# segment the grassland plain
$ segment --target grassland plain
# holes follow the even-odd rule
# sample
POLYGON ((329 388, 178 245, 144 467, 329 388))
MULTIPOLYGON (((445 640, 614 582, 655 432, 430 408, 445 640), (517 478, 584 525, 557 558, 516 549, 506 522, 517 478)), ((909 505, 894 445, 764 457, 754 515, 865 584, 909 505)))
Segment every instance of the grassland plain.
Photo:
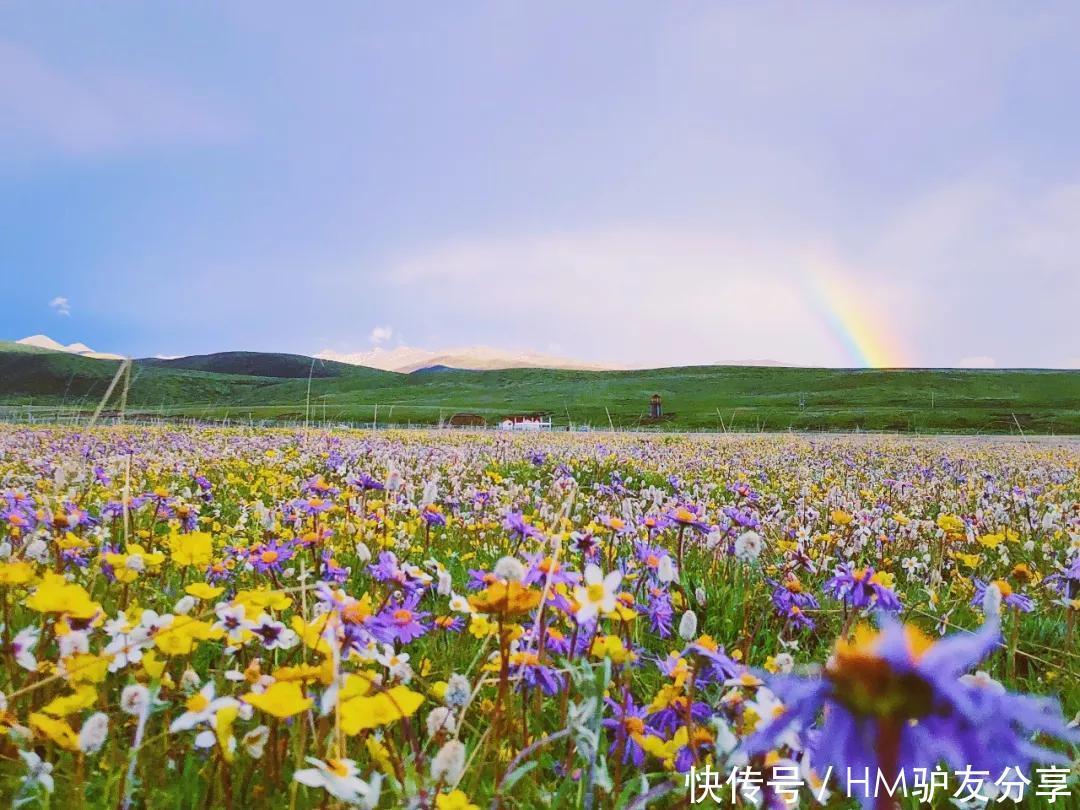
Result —
MULTIPOLYGON (((133 367, 126 405, 132 415, 294 421, 308 417, 331 422, 436 424, 461 411, 480 414, 492 424, 508 413, 540 411, 550 413, 554 425, 732 431, 787 430, 1080 434, 1080 372, 1055 370, 833 369, 704 366, 604 372, 523 369, 472 371, 439 368, 404 374, 313 360, 299 355, 229 352, 170 360, 137 360, 133 367), (645 419, 650 395, 662 395, 667 418, 656 424, 645 419)), ((55 410, 85 411, 97 406, 116 371, 118 363, 0 344, 0 401, 11 415, 55 410)))

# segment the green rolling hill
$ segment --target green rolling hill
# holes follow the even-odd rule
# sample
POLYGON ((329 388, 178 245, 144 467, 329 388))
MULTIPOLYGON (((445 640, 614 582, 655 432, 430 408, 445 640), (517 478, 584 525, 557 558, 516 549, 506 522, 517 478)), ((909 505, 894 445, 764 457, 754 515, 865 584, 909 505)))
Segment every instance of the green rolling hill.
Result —
MULTIPOLYGON (((1015 432, 1080 434, 1080 372, 1044 370, 864 370, 705 366, 629 371, 571 371, 540 369, 469 371, 444 368, 403 374, 321 361, 298 355, 229 352, 168 360, 137 360, 132 365, 126 410, 131 415, 288 421, 311 417, 336 422, 372 422, 378 408, 378 423, 437 423, 460 411, 478 414, 492 424, 509 413, 540 411, 551 413, 555 425, 585 425, 627 428, 738 430, 875 430, 937 432, 1015 432), (662 422, 645 420, 651 394, 662 394, 666 416, 662 422)), ((9 416, 90 411, 99 403, 120 363, 0 342, 0 401, 9 416)), ((106 408, 118 405, 116 394, 106 408)))

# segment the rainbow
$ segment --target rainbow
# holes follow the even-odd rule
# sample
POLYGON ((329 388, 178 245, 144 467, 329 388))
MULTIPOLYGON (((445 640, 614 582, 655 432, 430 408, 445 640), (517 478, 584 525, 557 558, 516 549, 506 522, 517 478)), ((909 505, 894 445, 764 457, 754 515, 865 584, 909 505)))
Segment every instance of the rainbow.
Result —
POLYGON ((908 353, 899 337, 893 333, 887 321, 834 273, 818 268, 813 268, 804 276, 807 298, 831 336, 854 367, 891 368, 909 366, 908 353))

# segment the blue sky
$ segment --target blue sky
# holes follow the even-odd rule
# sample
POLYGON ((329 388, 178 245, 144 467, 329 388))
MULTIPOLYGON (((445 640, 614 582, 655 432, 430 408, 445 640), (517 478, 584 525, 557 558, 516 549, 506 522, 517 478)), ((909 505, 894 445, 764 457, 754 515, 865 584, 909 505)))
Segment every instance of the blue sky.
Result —
POLYGON ((803 364, 850 365, 876 358, 912 365, 1080 366, 1080 160, 1080 8, 1074 4, 915 3, 755 4, 621 2, 593 3, 323 3, 314 9, 274 3, 8 4, 0 7, 0 269, 4 282, 6 339, 37 332, 135 356, 231 349, 361 351, 377 343, 439 347, 475 344, 558 353, 594 361, 653 365, 763 358, 803 364))

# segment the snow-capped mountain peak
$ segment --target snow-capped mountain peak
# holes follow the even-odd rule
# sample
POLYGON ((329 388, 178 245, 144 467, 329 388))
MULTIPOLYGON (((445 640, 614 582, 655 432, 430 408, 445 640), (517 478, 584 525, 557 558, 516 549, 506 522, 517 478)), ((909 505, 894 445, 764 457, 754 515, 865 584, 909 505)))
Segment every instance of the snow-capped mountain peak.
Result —
POLYGON ((52 351, 63 352, 96 359, 124 359, 122 355, 100 352, 95 351, 85 344, 80 342, 64 345, 43 334, 37 334, 14 341, 19 344, 52 351))

